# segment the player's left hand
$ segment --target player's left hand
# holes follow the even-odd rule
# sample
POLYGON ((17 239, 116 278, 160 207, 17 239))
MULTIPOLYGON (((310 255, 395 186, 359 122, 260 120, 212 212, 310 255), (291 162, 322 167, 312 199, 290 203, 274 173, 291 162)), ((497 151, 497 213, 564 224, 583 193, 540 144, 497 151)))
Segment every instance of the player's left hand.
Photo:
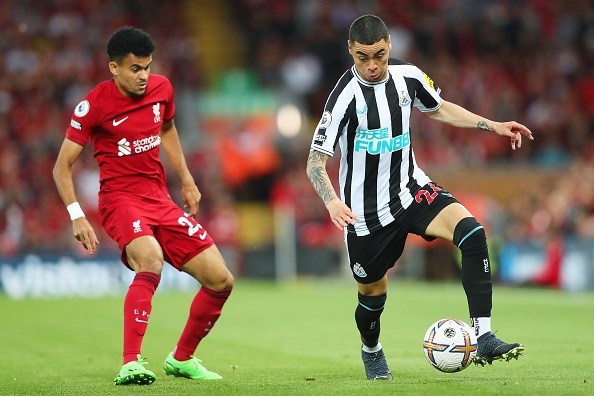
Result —
POLYGON ((197 187, 194 183, 190 183, 182 185, 182 196, 184 200, 184 209, 188 209, 188 214, 195 219, 199 209, 199 203, 201 199, 201 194, 197 187))
POLYGON ((531 131, 525 126, 517 122, 513 121, 506 122, 500 123, 495 127, 495 131, 498 135, 510 137, 511 141, 511 147, 513 151, 517 148, 521 148, 522 142, 522 136, 526 136, 529 140, 533 140, 534 138, 531 131))

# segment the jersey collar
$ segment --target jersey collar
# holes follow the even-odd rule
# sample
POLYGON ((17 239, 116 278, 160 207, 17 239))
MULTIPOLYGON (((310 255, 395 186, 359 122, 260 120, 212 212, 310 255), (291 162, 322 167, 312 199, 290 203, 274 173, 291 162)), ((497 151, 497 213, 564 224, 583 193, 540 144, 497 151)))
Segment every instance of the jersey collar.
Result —
POLYGON ((382 84, 388 81, 390 77, 389 68, 388 70, 385 78, 382 80, 375 82, 370 82, 363 79, 358 73, 354 64, 351 68, 351 69, 353 73, 361 84, 368 86, 372 86, 382 84))

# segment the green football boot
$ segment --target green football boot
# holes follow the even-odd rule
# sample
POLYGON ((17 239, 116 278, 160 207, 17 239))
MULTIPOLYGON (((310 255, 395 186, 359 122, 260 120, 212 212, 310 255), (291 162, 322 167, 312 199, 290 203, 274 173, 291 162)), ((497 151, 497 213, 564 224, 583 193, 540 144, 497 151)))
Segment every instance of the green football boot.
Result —
POLYGON ((201 364, 201 360, 193 356, 188 361, 178 361, 173 357, 173 353, 170 353, 167 357, 164 363, 164 369, 166 374, 178 377, 183 377, 196 380, 219 380, 223 378, 217 373, 209 371, 201 364))
POLYGON ((154 373, 144 367, 148 363, 141 355, 137 355, 137 361, 132 361, 123 365, 120 371, 114 380, 114 385, 127 385, 131 384, 144 385, 150 385, 155 381, 156 377, 154 373))

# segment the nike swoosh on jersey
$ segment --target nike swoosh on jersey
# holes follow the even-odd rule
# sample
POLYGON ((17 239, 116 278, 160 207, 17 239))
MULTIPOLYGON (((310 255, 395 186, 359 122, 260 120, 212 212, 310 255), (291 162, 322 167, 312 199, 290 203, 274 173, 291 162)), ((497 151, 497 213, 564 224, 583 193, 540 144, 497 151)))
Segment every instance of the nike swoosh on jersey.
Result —
POLYGON ((129 116, 127 116, 125 117, 120 120, 116 121, 115 117, 113 120, 113 126, 117 126, 124 122, 124 121, 128 119, 129 116))

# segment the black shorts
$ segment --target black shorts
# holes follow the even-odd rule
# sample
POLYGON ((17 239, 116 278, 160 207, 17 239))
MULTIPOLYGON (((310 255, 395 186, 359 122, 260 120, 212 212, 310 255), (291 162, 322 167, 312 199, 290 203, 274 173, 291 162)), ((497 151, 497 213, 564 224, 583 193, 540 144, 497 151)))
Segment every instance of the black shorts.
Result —
POLYGON ((418 201, 414 198, 411 205, 400 213, 392 223, 365 236, 358 236, 353 233, 348 233, 346 240, 350 266, 356 281, 365 284, 372 283, 381 279, 400 257, 403 251, 408 234, 412 233, 420 236, 429 241, 436 239, 425 235, 426 228, 442 209, 451 204, 459 202, 450 193, 434 183, 430 183, 415 193, 415 197, 419 197, 418 201), (440 189, 437 193, 434 189, 440 189))

